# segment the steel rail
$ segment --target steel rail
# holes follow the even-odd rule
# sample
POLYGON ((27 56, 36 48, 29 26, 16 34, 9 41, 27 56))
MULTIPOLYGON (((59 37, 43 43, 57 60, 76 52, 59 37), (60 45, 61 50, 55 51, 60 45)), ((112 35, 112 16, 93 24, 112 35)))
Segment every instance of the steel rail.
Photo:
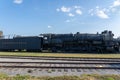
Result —
POLYGON ((73 66, 75 67, 63 66, 0 66, 0 68, 38 68, 47 69, 45 68, 50 69, 52 68, 53 69, 120 69, 120 67, 79 67, 75 66, 77 67, 73 66))
POLYGON ((4 58, 15 59, 26 59, 39 60, 55 60, 68 61, 107 61, 120 62, 120 59, 92 59, 94 58, 88 59, 80 59, 66 58, 37 58, 23 57, 0 57, 0 58, 4 58))
POLYGON ((47 56, 18 56, 10 55, 8 56, 0 56, 0 58, 5 58, 14 57, 18 57, 16 58, 20 57, 27 58, 25 57, 30 58, 53 58, 62 59, 60 58, 65 59, 63 58, 68 59, 115 59, 120 60, 120 58, 104 58, 100 57, 102 58, 92 57, 53 57, 49 56, 51 57, 47 56))
POLYGON ((114 64, 118 65, 119 64, 120 66, 120 62, 13 62, 15 61, 11 62, 4 61, 0 62, 0 63, 13 64, 13 63, 16 64, 14 63, 19 64, 29 64, 27 63, 34 64, 114 64))

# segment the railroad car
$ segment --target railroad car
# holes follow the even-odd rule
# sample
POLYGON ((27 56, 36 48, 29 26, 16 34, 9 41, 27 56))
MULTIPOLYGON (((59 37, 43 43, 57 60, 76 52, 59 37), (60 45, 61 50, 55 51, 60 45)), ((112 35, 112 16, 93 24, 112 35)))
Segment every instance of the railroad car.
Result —
POLYGON ((43 44, 43 38, 35 36, 31 36, 27 37, 15 37, 11 39, 0 39, 0 51, 13 51, 17 50, 20 51, 24 50, 29 51, 41 51, 42 49, 42 44, 43 46, 42 42, 43 44))

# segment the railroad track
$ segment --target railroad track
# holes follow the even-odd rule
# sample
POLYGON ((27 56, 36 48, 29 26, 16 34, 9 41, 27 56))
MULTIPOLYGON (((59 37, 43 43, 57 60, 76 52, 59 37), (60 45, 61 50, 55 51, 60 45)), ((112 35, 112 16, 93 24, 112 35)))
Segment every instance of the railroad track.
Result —
POLYGON ((21 62, 11 61, 13 62, 0 61, 0 64, 110 64, 108 65, 113 64, 117 65, 120 64, 120 62, 21 62))
POLYGON ((54 58, 50 57, 20 57, 4 56, 0 56, 0 58, 15 59, 23 59, 24 61, 20 62, 22 61, 0 61, 0 68, 36 68, 47 69, 51 68, 49 69, 120 69, 120 59, 108 59, 102 58, 104 59, 90 58, 56 58, 52 57, 54 58), (29 60, 25 62, 25 60, 26 59, 28 59, 33 60, 32 62, 29 62, 29 60), (47 60, 49 61, 40 62, 39 60, 47 60), (35 60, 38 60, 38 61, 39 62, 34 61, 35 60), (61 60, 59 61, 56 60, 61 60))
POLYGON ((71 67, 61 66, 63 67, 59 66, 1 66, 2 69, 3 67, 6 68, 36 68, 49 69, 120 69, 120 67, 77 67, 73 66, 75 67, 71 67))
POLYGON ((101 61, 114 62, 120 62, 120 58, 86 58, 88 57, 84 58, 75 58, 67 57, 69 58, 59 57, 30 57, 32 56, 26 57, 12 56, 0 56, 0 58, 4 58, 15 59, 25 59, 38 60, 55 60, 68 61, 101 61))
POLYGON ((119 74, 120 72, 120 59, 104 58, 100 59, 102 58, 68 58, 58 57, 60 58, 54 57, 25 57, 9 56, 0 56, 0 71, 5 73, 8 74, 14 75, 19 74, 24 75, 22 74, 32 75, 36 76, 36 75, 40 76, 41 75, 46 76, 44 75, 48 76, 57 75, 57 76, 61 74, 62 75, 68 74, 71 75, 76 74, 74 75, 87 74, 91 74, 89 73, 95 74, 93 73, 102 74, 110 74, 108 73, 115 74, 119 74))
POLYGON ((89 63, 85 62, 87 63, 72 62, 0 62, 0 68, 40 68, 44 69, 42 68, 46 69, 44 68, 60 69, 120 69, 120 63, 115 62, 111 62, 105 63, 107 62, 103 63, 104 62, 98 63, 100 62, 96 63, 92 62, 93 63, 89 63))

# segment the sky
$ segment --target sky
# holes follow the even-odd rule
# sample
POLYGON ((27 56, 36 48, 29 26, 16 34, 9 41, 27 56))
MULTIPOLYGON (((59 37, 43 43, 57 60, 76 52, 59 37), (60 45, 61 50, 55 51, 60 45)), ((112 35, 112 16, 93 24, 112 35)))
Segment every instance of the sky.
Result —
POLYGON ((42 33, 74 33, 78 32, 83 33, 94 33, 98 32, 100 33, 105 30, 111 30, 115 35, 115 37, 120 36, 120 0, 0 0, 0 30, 2 30, 5 36, 6 35, 15 35, 13 34, 20 35, 32 35, 32 36, 41 34, 42 33))

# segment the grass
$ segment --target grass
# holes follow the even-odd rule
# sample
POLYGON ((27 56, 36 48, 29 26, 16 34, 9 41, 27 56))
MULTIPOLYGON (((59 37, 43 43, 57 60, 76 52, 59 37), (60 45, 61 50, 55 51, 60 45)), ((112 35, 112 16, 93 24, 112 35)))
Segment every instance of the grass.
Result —
POLYGON ((96 53, 92 54, 88 53, 42 53, 38 52, 40 53, 30 52, 0 52, 0 56, 8 56, 6 55, 13 56, 40 56, 53 57, 88 57, 93 58, 91 57, 102 58, 120 58, 120 54, 112 53, 114 54, 100 54, 96 53))
POLYGON ((39 56, 52 57, 81 57, 85 58, 83 57, 95 58, 93 57, 100 58, 120 58, 120 54, 116 53, 118 54, 115 53, 109 54, 108 53, 104 54, 94 53, 95 54, 91 53, 45 53, 37 52, 39 53, 33 52, 0 52, 0 56, 39 56))
POLYGON ((78 76, 64 76, 50 77, 46 76, 48 77, 38 77, 26 75, 23 76, 18 74, 15 76, 9 76, 5 74, 0 74, 0 80, 120 80, 120 75, 104 75, 90 74, 85 74, 78 76))

